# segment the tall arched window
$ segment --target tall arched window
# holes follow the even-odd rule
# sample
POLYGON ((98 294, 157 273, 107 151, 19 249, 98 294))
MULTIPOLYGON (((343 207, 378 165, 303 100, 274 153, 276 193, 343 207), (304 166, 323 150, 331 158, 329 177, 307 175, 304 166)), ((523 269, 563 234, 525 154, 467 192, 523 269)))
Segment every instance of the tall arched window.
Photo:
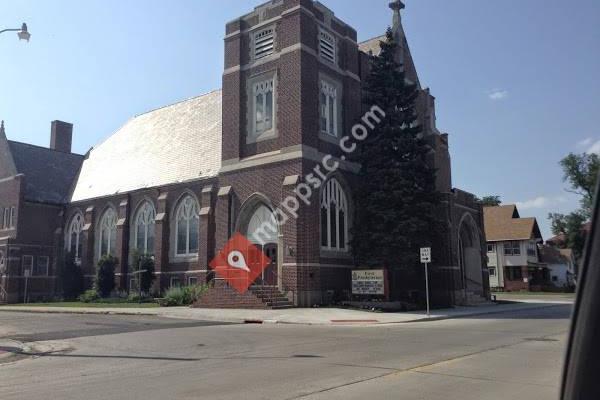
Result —
POLYGON ((83 215, 78 212, 71 220, 67 231, 68 235, 67 240, 67 248, 71 255, 77 261, 81 260, 82 252, 82 243, 83 241, 81 236, 84 224, 83 215))
POLYGON ((175 240, 176 244, 176 255, 180 256, 195 255, 198 253, 199 237, 199 209, 197 201, 190 195, 186 195, 180 202, 176 210, 175 232, 176 232, 175 240))
POLYGON ((134 241, 136 249, 142 254, 147 254, 152 255, 154 251, 155 221, 156 213, 154 207, 150 202, 145 201, 138 210, 134 222, 134 241))
POLYGON ((108 208, 104 213, 100 221, 99 244, 99 256, 101 257, 107 255, 115 255, 115 248, 117 228, 116 229, 117 221, 117 217, 116 213, 113 208, 108 208))
POLYGON ((332 250, 340 250, 344 251, 347 249, 348 227, 348 206, 345 193, 338 181, 335 179, 330 179, 323 188, 321 195, 321 210, 320 214, 321 224, 321 245, 323 249, 332 250))
POLYGON ((268 244, 278 244, 278 226, 276 218, 272 210, 262 203, 254 211, 248 222, 245 234, 248 240, 254 243, 263 245, 268 244))

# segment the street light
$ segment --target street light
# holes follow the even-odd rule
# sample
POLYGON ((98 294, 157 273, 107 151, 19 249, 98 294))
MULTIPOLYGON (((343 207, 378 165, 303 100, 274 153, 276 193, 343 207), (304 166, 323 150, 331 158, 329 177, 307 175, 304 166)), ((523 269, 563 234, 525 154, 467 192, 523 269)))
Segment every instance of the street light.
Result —
POLYGON ((6 32, 17 32, 17 33, 19 40, 25 40, 29 42, 31 35, 28 31, 27 24, 23 23, 21 27, 22 28, 16 28, 0 30, 0 34, 6 32))

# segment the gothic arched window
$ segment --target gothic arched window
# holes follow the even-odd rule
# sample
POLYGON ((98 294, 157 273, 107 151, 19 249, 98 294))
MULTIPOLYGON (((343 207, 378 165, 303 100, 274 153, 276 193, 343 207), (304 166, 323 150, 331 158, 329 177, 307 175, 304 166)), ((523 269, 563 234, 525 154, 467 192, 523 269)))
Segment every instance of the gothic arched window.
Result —
POLYGON ((68 235, 67 240, 67 248, 73 258, 77 261, 81 260, 82 254, 82 245, 83 243, 82 232, 84 224, 83 216, 81 213, 77 213, 71 220, 67 231, 68 235))
POLYGON ((321 248, 328 250, 340 250, 344 251, 347 249, 348 231, 348 205, 344 191, 339 182, 335 179, 330 179, 323 188, 321 195, 321 206, 320 210, 321 228, 321 248))
POLYGON ((146 200, 138 209, 137 213, 134 220, 134 240, 135 248, 142 254, 152 255, 154 251, 155 221, 156 213, 153 205, 146 200))
POLYGON ((117 227, 117 217, 116 213, 113 208, 108 208, 104 213, 100 220, 99 243, 99 256, 101 257, 107 255, 115 256, 115 250, 117 227))
POLYGON ((199 209, 197 201, 190 195, 186 195, 180 202, 175 213, 176 216, 175 221, 175 245, 176 243, 175 254, 178 256, 184 256, 195 255, 198 253, 199 239, 199 209))

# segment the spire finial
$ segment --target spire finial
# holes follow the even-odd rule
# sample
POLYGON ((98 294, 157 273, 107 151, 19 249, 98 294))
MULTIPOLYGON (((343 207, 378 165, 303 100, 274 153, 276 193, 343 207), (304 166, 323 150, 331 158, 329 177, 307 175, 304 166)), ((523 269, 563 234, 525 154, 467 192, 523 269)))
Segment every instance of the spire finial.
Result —
POLYGON ((1 120, 0 125, 0 130, 3 134, 5 132, 4 121, 5 120, 1 120))
POLYGON ((395 0, 389 3, 390 10, 391 8, 394 14, 393 17, 393 23, 392 30, 397 41, 400 37, 401 23, 401 15, 400 11, 405 8, 404 3, 400 0, 395 0))
POLYGON ((390 3, 389 2, 389 7, 396 12, 401 12, 399 11, 405 8, 405 7, 404 3, 400 0, 395 0, 390 3))

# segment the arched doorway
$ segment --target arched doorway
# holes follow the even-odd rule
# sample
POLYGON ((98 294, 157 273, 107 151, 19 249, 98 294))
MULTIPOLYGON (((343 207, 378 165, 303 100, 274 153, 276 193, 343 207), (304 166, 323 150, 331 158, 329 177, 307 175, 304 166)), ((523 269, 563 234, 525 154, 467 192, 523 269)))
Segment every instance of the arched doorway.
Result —
POLYGON ((271 261, 269 265, 264 269, 263 274, 254 283, 255 285, 274 286, 278 286, 278 247, 279 237, 277 220, 273 211, 265 202, 254 199, 246 204, 243 208, 240 217, 239 228, 239 232, 260 249, 271 261))
POLYGON ((481 245, 479 232, 475 222, 470 214, 465 214, 459 226, 458 247, 459 264, 462 282, 462 286, 466 295, 473 294, 484 296, 485 292, 484 289, 482 264, 481 245))

